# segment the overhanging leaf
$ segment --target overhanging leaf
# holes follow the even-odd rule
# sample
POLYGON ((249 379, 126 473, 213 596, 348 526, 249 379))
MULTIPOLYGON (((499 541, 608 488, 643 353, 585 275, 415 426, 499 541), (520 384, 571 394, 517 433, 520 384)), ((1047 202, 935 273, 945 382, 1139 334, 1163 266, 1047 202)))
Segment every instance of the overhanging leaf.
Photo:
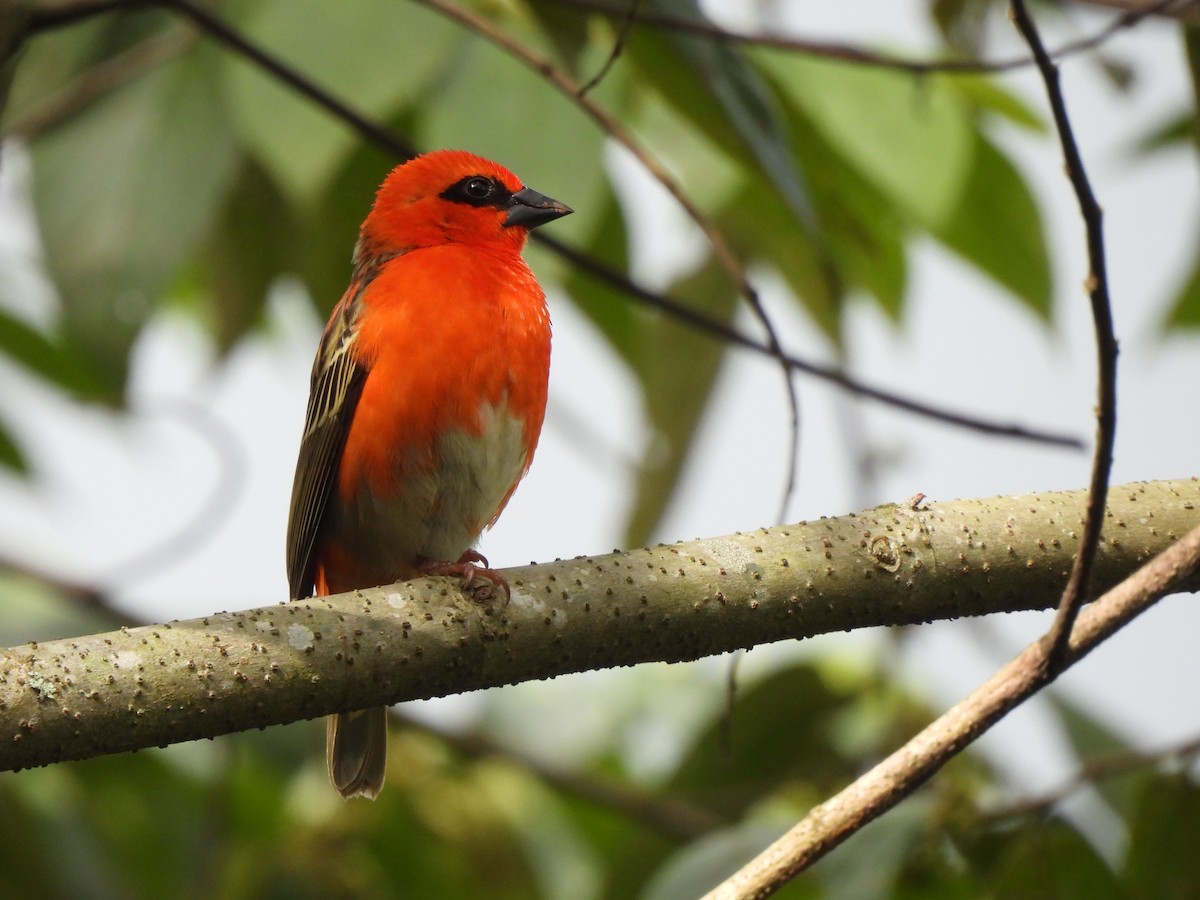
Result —
MULTIPOLYGON (((378 118, 390 118, 404 105, 418 102, 447 62, 461 36, 447 20, 413 4, 398 4, 388 0, 358 0, 351 11, 317 0, 266 0, 253 6, 240 25, 247 35, 361 114, 378 118)), ((233 54, 225 57, 222 73, 239 135, 278 179, 285 192, 306 204, 327 188, 338 167, 362 139, 354 130, 288 87, 233 54)))
MULTIPOLYGON (((562 284, 573 302, 592 322, 627 363, 633 366, 637 357, 635 350, 638 330, 648 325, 652 315, 615 289, 578 269, 572 268, 562 284)), ((598 260, 621 272, 628 271, 628 235, 621 207, 614 193, 609 188, 600 204, 591 210, 590 218, 594 225, 591 235, 584 245, 585 251, 598 260)))
MULTIPOLYGON (((641 382, 650 437, 636 480, 635 504, 626 527, 626 541, 629 546, 643 546, 660 519, 672 495, 725 354, 726 345, 663 315, 639 328, 632 367, 641 382)), ((698 270, 673 284, 667 293, 688 299, 693 308, 720 322, 730 322, 737 305, 737 295, 720 265, 710 256, 698 270)))
POLYGON ((212 335, 218 348, 225 352, 253 326, 259 322, 270 285, 280 273, 288 271, 300 264, 296 227, 285 200, 267 175, 255 161, 247 161, 243 168, 204 250, 203 274, 212 335))
POLYGON ((1044 322, 1049 320, 1053 293, 1052 274, 1047 244, 1039 211, 1032 193, 1017 168, 986 138, 979 132, 975 137, 970 169, 959 202, 946 221, 930 228, 939 240, 1007 288, 1044 322))
POLYGON ((20 319, 0 310, 0 353, 38 376, 79 396, 97 396, 98 385, 76 355, 65 350, 61 345, 20 319))
POLYGON ((937 76, 918 80, 900 73, 829 62, 797 55, 761 54, 762 63, 776 78, 793 103, 806 112, 823 135, 876 186, 922 224, 932 228, 946 223, 957 209, 966 190, 974 146, 969 112, 962 99, 937 76))
POLYGON ((115 396, 124 383, 128 351, 141 326, 153 310, 166 283, 209 228, 234 178, 237 152, 213 78, 213 49, 200 47, 103 98, 81 114, 32 142, 33 193, 49 268, 62 299, 62 330, 68 346, 104 379, 105 387, 115 396))
MULTIPOLYGON (((1001 844, 993 866, 984 871, 980 895, 1025 900, 1125 900, 1125 896, 1110 868, 1078 831, 1060 819, 1052 819, 1046 822, 1032 822, 1017 830, 992 838, 1001 844)), ((968 851, 969 857, 977 859, 977 855, 968 851)))
MULTIPOLYGON (((792 158, 790 141, 777 101, 765 80, 745 57, 731 48, 710 41, 683 35, 669 37, 647 31, 638 31, 628 40, 627 53, 637 66, 640 82, 654 85, 662 99, 669 103, 698 134, 702 134, 729 157, 759 172, 780 196, 799 227, 811 232, 815 230, 808 187, 792 158)), ((701 189, 705 187, 701 179, 691 181, 701 189)), ((698 12, 692 11, 689 18, 703 17, 698 12)), ((695 9, 691 3, 683 3, 689 9, 695 9)))
POLYGON ((1186 279, 1173 300, 1166 324, 1170 328, 1182 328, 1191 329, 1200 328, 1200 256, 1198 256, 1192 271, 1186 279))
MULTIPOLYGON (((752 61, 731 44, 700 36, 680 32, 668 34, 665 39, 674 47, 674 55, 692 68, 698 85, 713 98, 741 143, 801 226, 812 235, 816 228, 808 185, 793 160, 785 121, 770 85, 757 70, 752 61)), ((676 17, 697 21, 708 21, 696 0, 651 0, 650 7, 676 17)))
POLYGON ((1195 851, 1200 844, 1200 787, 1184 775, 1162 776, 1147 783, 1139 799, 1137 812, 1131 823, 1130 844, 1122 877, 1131 897, 1152 897, 1158 900, 1188 900, 1200 895, 1200 855, 1195 851))
POLYGON ((19 446, 3 422, 0 422, 0 467, 18 475, 25 475, 29 473, 29 464, 19 446))

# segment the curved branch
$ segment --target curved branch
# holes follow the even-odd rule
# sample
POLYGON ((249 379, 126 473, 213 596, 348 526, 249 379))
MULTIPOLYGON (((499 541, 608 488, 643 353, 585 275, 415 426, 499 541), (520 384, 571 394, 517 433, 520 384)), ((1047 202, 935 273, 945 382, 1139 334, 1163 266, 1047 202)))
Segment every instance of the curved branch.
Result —
MULTIPOLYGON (((354 709, 644 661, 684 661, 760 643, 857 628, 1052 606, 1061 592, 1066 567, 1077 545, 1085 494, 1081 491, 936 504, 928 508, 886 505, 855 515, 623 553, 509 569, 513 601, 505 608, 479 606, 463 596, 454 580, 436 578, 186 621, 16 647, 0 653, 0 769, 16 769, 212 736, 354 709)), ((1097 586, 1112 586, 1200 521, 1200 480, 1130 485, 1112 492, 1108 521, 1111 531, 1093 571, 1097 586)))
POLYGON ((1064 662, 1072 627, 1087 593, 1090 573, 1100 536, 1115 443, 1117 408, 1116 384, 1118 351, 1109 295, 1102 211, 1088 178, 1067 111, 1057 68, 1049 58, 1023 0, 1012 0, 1011 7, 1016 26, 1030 47, 1045 87, 1064 156, 1066 173, 1076 196, 1085 228, 1089 272, 1085 283, 1092 311, 1097 357, 1097 430, 1083 539, 1060 603, 1055 621, 1047 637, 1049 643, 1048 664, 1054 669, 1064 662))

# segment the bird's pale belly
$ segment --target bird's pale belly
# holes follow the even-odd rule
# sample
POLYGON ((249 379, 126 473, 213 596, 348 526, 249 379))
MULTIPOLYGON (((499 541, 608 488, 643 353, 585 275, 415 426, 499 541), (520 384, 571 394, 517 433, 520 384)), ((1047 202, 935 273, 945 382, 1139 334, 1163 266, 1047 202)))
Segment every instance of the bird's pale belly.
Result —
POLYGON ((331 590, 389 583, 411 577, 422 560, 456 561, 476 541, 527 467, 524 422, 502 405, 484 407, 480 413, 481 432, 475 435, 463 430, 451 430, 442 435, 432 453, 433 466, 429 468, 427 453, 414 453, 414 448, 398 448, 395 464, 404 490, 392 497, 380 497, 370 490, 355 491, 349 504, 333 500, 323 537, 337 549, 353 548, 353 571, 339 571, 337 550, 327 556, 327 577, 331 590))

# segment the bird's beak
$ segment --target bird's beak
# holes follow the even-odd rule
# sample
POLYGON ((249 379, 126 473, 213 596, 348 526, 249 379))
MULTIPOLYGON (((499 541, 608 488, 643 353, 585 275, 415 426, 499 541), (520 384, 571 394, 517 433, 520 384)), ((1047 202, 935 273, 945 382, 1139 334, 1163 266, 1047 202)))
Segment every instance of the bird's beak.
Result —
POLYGON ((545 195, 526 187, 512 194, 506 208, 507 213, 504 223, 504 227, 519 226, 531 229, 574 212, 571 208, 545 195))

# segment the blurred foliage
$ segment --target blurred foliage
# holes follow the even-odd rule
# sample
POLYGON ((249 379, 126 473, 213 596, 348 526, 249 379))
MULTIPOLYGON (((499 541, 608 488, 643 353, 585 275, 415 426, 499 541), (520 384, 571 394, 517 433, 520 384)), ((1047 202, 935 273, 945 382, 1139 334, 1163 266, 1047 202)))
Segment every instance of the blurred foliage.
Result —
MULTIPOLYGON (((149 751, 0 775, 0 896, 52 898, 437 898, 448 897, 681 900, 695 898, 772 841, 813 805, 839 789, 929 721, 932 714, 884 669, 835 656, 779 662, 742 683, 732 720, 726 719, 716 669, 690 683, 710 686, 701 714, 675 728, 673 761, 648 776, 625 738, 646 705, 617 702, 588 710, 589 732, 600 736, 575 756, 571 769, 540 761, 554 755, 554 719, 580 720, 573 677, 511 690, 529 690, 539 715, 525 727, 534 742, 519 750, 484 721, 472 734, 435 729, 404 719, 392 731, 387 788, 376 802, 342 802, 328 787, 320 757, 321 723, 305 723, 149 751)), ((830 900, 888 898, 1191 898, 1200 893, 1200 870, 1194 848, 1200 837, 1200 788, 1193 766, 1146 759, 1094 784, 1098 790, 1064 817, 1056 804, 1005 807, 1007 793, 987 766, 971 753, 960 756, 913 798, 865 829, 779 893, 780 897, 830 900), (1097 820, 1122 832, 1121 852, 1111 851, 1097 820)), ((38 585, 4 582, 5 594, 21 601, 0 615, 0 636, 32 614, 50 628, 75 605, 38 585)), ((1080 710, 1064 708, 1073 744, 1082 757, 1130 754, 1130 747, 1080 710)), ((661 690, 668 703, 679 666, 645 669, 637 690, 661 690)))
MULTIPOLYGON (((828 660, 789 665, 742 688, 727 742, 717 684, 704 720, 682 733, 674 763, 651 779, 640 773, 622 738, 632 724, 616 703, 572 779, 552 778, 520 756, 406 726, 393 742, 388 789, 375 804, 338 802, 313 754, 318 729, 309 725, 0 777, 0 897, 416 897, 679 898, 696 896, 930 718, 882 669, 847 673, 828 660), (585 785, 618 785, 639 803, 600 803, 585 785)), ((142 328, 166 305, 189 310, 224 354, 261 326, 267 290, 282 277, 296 278, 322 313, 341 295, 358 224, 393 157, 244 59, 163 10, 118 11, 29 35, 21 30, 30 8, 9 2, 0 13, 0 129, 27 148, 45 271, 58 302, 45 318, 19 316, 0 276, 0 357, 78 400, 122 405, 131 350, 142 328)), ((779 275, 811 322, 836 348, 849 300, 863 299, 897 321, 905 312, 912 246, 925 239, 948 248, 1046 323, 1051 319, 1052 274, 1042 217, 1027 177, 992 136, 996 122, 1044 129, 1039 117, 993 79, 976 75, 911 75, 637 27, 591 97, 610 111, 671 170, 749 266, 779 275)), ((608 140, 574 104, 517 61, 422 6, 373 0, 335 7, 317 0, 228 0, 210 5, 239 32, 415 147, 462 145, 497 158, 580 213, 556 225, 555 237, 723 322, 733 322, 739 299, 725 272, 703 251, 685 272, 633 272, 637 209, 606 168, 608 140)), ((1101 784, 1094 799, 1123 832, 1123 852, 1102 851, 1087 819, 1046 810, 995 818, 982 807, 1002 789, 985 765, 966 755, 901 808, 872 825, 780 894, 792 898, 1199 897, 1200 790, 1190 769, 1148 766, 1101 784)), ((651 443, 642 462, 628 539, 640 544, 666 509, 723 363, 726 348, 535 247, 542 282, 593 321, 641 386, 651 443)), ((501 27, 585 83, 606 64, 621 20, 549 0, 476 4, 501 27)), ((2 629, 20 616, 21 638, 95 628, 97 615, 22 579, 6 579, 2 629)), ((951 56, 982 52, 998 6, 975 0, 930 0, 929 13, 951 56)), ((1059 717, 1081 758, 1127 748, 1091 717, 1064 706, 1059 717)), ((1182 110, 1134 150, 1139 155, 1198 145, 1195 110, 1182 110)), ((1174 302, 1166 328, 1200 325, 1200 256, 1174 302)), ((18 423, 0 421, 0 465, 17 475, 37 466, 20 452, 18 423)), ((654 0, 646 11, 703 18, 690 0, 654 0)), ((1184 33, 1193 79, 1200 84, 1196 29, 1184 33)), ((566 688, 544 710, 549 718, 572 705, 566 688)))

